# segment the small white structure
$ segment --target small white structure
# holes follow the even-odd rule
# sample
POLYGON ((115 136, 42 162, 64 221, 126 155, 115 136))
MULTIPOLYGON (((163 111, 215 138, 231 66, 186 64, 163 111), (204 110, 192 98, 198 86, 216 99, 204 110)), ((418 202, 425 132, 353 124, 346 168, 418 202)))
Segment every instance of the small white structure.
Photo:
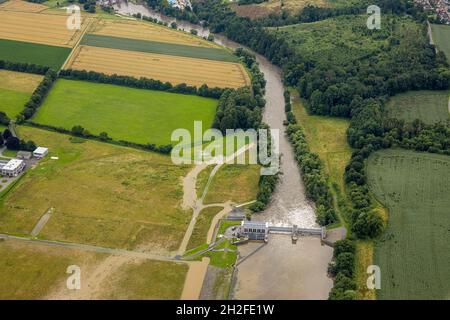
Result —
POLYGON ((18 175, 23 171, 25 167, 25 163, 23 160, 17 159, 13 159, 4 164, 0 164, 1 169, 1 173, 3 176, 14 177, 18 175))
POLYGON ((238 233, 239 237, 244 237, 249 239, 250 240, 262 240, 267 242, 268 238, 269 228, 268 222, 256 221, 250 221, 244 220, 238 228, 238 233))
POLYGON ((33 151, 33 156, 36 158, 40 159, 44 157, 48 154, 48 148, 42 147, 37 147, 36 150, 33 151))

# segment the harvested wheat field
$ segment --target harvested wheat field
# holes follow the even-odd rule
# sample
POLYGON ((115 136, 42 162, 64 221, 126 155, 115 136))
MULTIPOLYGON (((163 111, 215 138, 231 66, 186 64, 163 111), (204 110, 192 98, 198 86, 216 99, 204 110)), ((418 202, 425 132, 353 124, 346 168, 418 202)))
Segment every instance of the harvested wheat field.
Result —
POLYGON ((175 30, 152 23, 129 20, 109 20, 99 20, 90 27, 89 33, 99 35, 142 40, 148 40, 167 43, 172 43, 194 46, 218 48, 218 47, 215 43, 207 41, 179 30, 175 30))
POLYGON ((28 2, 19 0, 11 0, 0 4, 0 10, 16 11, 29 12, 39 12, 49 8, 46 6, 41 4, 28 2))
POLYGON ((85 46, 80 46, 75 54, 64 68, 71 69, 93 71, 100 72, 111 75, 111 74, 126 75, 136 77, 144 77, 174 84, 184 83, 194 86, 200 86, 206 83, 209 87, 232 88, 237 88, 251 84, 250 80, 242 64, 183 57, 139 52, 105 48, 85 46))
POLYGON ((63 14, 49 14, 13 11, 4 11, 0 10, 0 39, 12 40, 36 43, 57 46, 72 47, 76 44, 82 32, 90 20, 89 18, 82 18, 82 25, 80 30, 69 30, 66 25, 67 21, 67 15, 63 14))

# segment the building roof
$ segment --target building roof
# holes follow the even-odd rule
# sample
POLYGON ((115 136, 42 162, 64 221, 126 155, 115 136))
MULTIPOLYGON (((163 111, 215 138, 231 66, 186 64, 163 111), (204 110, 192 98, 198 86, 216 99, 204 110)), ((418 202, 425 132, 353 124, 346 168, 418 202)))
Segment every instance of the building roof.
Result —
POLYGON ((24 161, 22 160, 16 159, 12 159, 1 169, 5 170, 9 170, 12 171, 18 168, 24 161))
POLYGON ((17 154, 17 156, 21 156, 22 155, 26 156, 31 155, 31 152, 27 151, 18 151, 17 154))
POLYGON ((268 222, 260 221, 252 221, 244 220, 241 225, 245 227, 254 228, 264 228, 268 227, 268 222))
POLYGON ((33 153, 38 154, 43 154, 47 152, 48 152, 48 148, 42 147, 37 147, 34 151, 33 153))

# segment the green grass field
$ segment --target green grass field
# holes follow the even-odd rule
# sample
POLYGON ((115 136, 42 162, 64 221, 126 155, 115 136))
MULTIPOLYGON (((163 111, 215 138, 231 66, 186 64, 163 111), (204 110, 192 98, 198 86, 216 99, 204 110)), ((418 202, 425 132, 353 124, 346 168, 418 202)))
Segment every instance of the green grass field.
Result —
POLYGON ((204 209, 200 212, 198 217, 192 234, 187 247, 187 251, 193 249, 205 243, 207 239, 206 239, 208 231, 211 225, 211 223, 215 215, 220 212, 224 208, 220 207, 209 207, 204 209))
POLYGON ((448 61, 450 61, 450 26, 446 25, 439 25, 433 24, 431 25, 432 29, 433 39, 439 50, 442 50, 446 56, 448 61))
POLYGON ((142 247, 160 252, 170 252, 177 249, 191 218, 192 211, 180 209, 183 193, 180 181, 191 168, 187 166, 174 165, 168 156, 86 140, 35 128, 19 126, 18 131, 21 138, 34 141, 39 145, 49 147, 50 155, 40 162, 36 168, 28 171, 15 187, 0 200, 0 233, 21 234, 28 235, 40 218, 50 207, 54 207, 54 212, 40 234, 41 238, 91 244, 109 247, 133 249, 142 247), (49 156, 58 156, 59 160, 52 160, 49 156))
POLYGON ((9 118, 15 118, 23 109, 25 104, 29 99, 32 93, 42 79, 42 76, 18 72, 4 70, 0 70, 0 110, 6 113, 9 118))
POLYGON ((146 40, 141 40, 90 34, 88 34, 83 37, 81 44, 85 45, 116 49, 161 54, 195 58, 231 62, 237 62, 238 58, 226 50, 219 48, 211 48, 177 44, 171 43, 165 43, 146 40))
POLYGON ((351 157, 351 149, 347 142, 347 130, 350 122, 346 119, 322 116, 310 115, 307 112, 302 101, 298 97, 298 93, 292 92, 293 104, 293 113, 298 121, 304 129, 308 144, 312 152, 317 153, 323 162, 327 174, 333 182, 337 183, 340 187, 342 192, 344 192, 344 173, 345 167, 348 163, 351 157))
POLYGON ((0 39, 0 60, 3 60, 12 62, 27 63, 48 66, 58 71, 72 50, 70 48, 60 47, 38 44, 16 41, 0 39))
POLYGON ((450 284, 448 280, 450 261, 450 245, 449 216, 450 200, 448 193, 450 186, 450 160, 448 156, 402 150, 389 149, 372 154, 369 159, 367 171, 369 185, 376 198, 389 209, 390 214, 388 227, 381 239, 377 242, 374 253, 374 264, 379 265, 381 269, 381 290, 377 290, 379 299, 450 299, 450 284))
POLYGON ((131 88, 105 84, 59 79, 55 84, 50 93, 32 120, 38 123, 71 129, 74 125, 80 125, 96 135, 106 131, 111 138, 118 140, 125 140, 144 144, 151 143, 158 145, 171 144, 171 135, 174 130, 180 128, 185 128, 193 132, 194 120, 202 121, 204 130, 211 127, 216 110, 217 100, 191 95, 176 94, 165 92, 131 88))
POLYGON ((230 200, 235 203, 239 204, 254 200, 255 200, 257 195, 260 172, 260 165, 252 165, 226 164, 221 167, 212 180, 204 200, 204 204, 222 203, 230 200))
POLYGON ((410 92, 404 93, 395 96, 390 99, 387 104, 386 107, 388 113, 390 117, 401 119, 407 122, 411 122, 416 119, 419 119, 428 124, 432 124, 440 121, 444 121, 450 119, 450 115, 448 107, 449 95, 448 91, 414 91, 410 92))
POLYGON ((25 104, 29 99, 30 95, 29 93, 25 93, 12 90, 4 89, 0 88, 0 110, 6 113, 8 117, 13 119, 17 115, 22 111, 25 104))

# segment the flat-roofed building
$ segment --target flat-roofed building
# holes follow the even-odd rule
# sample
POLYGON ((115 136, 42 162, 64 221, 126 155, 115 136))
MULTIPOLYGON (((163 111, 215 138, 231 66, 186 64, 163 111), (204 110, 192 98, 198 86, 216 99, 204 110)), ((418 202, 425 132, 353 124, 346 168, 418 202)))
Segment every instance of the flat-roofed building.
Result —
POLYGON ((25 167, 25 163, 23 160, 17 159, 11 159, 13 160, 9 160, 6 164, 0 164, 1 172, 2 176, 14 177, 18 175, 23 171, 25 167))
POLYGON ((32 153, 27 151, 21 151, 17 152, 17 158, 27 160, 31 159, 32 155, 32 153))
POLYGON ((37 147, 33 152, 33 156, 39 159, 43 158, 44 156, 48 154, 48 148, 42 147, 37 147))
POLYGON ((254 221, 250 221, 244 220, 238 228, 238 236, 241 237, 245 237, 249 239, 250 240, 258 240, 267 241, 269 231, 269 227, 268 222, 254 221))

